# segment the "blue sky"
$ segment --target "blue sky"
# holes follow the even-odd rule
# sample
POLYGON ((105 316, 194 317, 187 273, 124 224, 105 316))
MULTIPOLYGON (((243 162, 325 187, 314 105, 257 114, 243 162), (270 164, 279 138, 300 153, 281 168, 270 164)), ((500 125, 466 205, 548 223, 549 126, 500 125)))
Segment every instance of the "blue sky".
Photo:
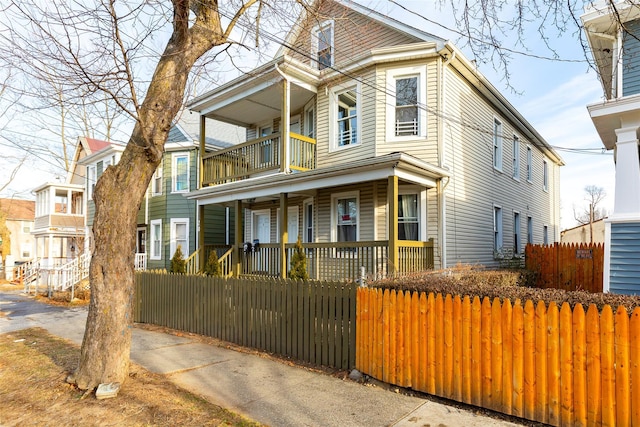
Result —
MULTIPOLYGON (((550 57, 554 54, 545 46, 534 27, 528 29, 525 38, 526 48, 511 45, 505 41, 505 46, 528 54, 524 55, 513 54, 509 66, 510 80, 505 82, 503 70, 495 70, 492 65, 478 61, 479 70, 494 84, 552 146, 573 149, 600 148, 602 145, 586 109, 586 105, 602 100, 602 88, 594 72, 589 70, 586 62, 574 62, 552 61, 535 58, 529 55, 550 57)), ((566 164, 561 170, 561 230, 574 226, 573 207, 584 207, 584 186, 595 185, 605 188, 607 194, 603 205, 608 211, 612 211, 614 194, 614 165, 611 153, 579 154, 558 150, 566 164)), ((365 5, 414 26, 452 41, 465 52, 468 59, 474 59, 469 50, 465 49, 457 34, 448 31, 398 7, 390 1, 360 1, 365 5)), ((2 196, 18 193, 18 197, 31 197, 30 190, 44 182, 55 180, 55 174, 50 172, 50 166, 41 162, 32 161, 22 169, 19 177, 2 196)), ((584 54, 577 38, 571 31, 554 38, 555 33, 550 29, 550 43, 562 59, 584 60, 584 54)), ((418 1, 400 1, 402 5, 450 28, 454 27, 450 9, 437 10, 432 2, 418 1)), ((505 40, 513 40, 513 36, 506 35, 505 40)), ((7 171, 5 165, 0 165, 7 171)))

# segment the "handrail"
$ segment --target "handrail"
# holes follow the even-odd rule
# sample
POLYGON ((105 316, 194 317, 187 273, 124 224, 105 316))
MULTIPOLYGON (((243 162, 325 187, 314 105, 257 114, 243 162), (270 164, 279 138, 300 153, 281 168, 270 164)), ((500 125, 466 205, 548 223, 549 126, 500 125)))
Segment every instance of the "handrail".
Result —
POLYGON ((281 133, 273 133, 266 136, 255 139, 250 140, 240 144, 234 145, 231 147, 224 149, 211 152, 204 155, 202 159, 206 159, 217 156, 221 156, 225 154, 240 150, 243 148, 251 146, 269 140, 281 137, 281 133))
POLYGON ((189 274, 195 274, 199 273, 200 269, 199 268, 199 257, 201 249, 202 248, 198 248, 185 260, 186 268, 186 273, 189 274))
POLYGON ((233 268, 232 260, 233 248, 228 249, 219 259, 219 263, 221 268, 222 273, 222 277, 231 277, 233 274, 233 268))

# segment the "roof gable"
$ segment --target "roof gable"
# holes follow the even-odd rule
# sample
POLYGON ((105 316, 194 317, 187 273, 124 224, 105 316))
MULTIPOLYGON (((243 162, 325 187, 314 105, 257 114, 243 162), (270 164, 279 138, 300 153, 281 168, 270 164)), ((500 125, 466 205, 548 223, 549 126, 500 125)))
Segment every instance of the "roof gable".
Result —
POLYGON ((287 37, 284 47, 279 50, 276 57, 286 54, 303 63, 308 64, 313 68, 317 68, 315 55, 312 51, 312 45, 314 37, 314 29, 328 21, 333 21, 335 63, 336 67, 343 62, 367 54, 374 48, 396 46, 420 42, 444 42, 443 39, 407 25, 349 0, 318 0, 315 5, 317 12, 303 14, 287 37))

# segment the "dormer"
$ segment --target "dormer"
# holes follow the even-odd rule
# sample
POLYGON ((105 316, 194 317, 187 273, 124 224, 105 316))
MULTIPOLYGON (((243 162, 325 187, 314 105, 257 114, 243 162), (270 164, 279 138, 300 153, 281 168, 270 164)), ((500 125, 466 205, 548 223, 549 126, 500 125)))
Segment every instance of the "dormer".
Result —
POLYGON ((606 100, 612 100, 635 95, 640 95, 640 8, 625 1, 616 1, 611 6, 609 1, 599 0, 588 5, 585 9, 585 14, 581 17, 589 44, 603 87, 606 100))

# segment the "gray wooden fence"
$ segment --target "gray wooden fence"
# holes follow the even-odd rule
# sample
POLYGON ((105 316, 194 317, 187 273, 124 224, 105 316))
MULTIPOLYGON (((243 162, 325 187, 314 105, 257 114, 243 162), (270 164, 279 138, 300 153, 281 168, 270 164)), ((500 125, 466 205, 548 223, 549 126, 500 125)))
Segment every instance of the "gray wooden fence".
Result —
POLYGON ((245 346, 289 357, 314 364, 349 370, 355 366, 355 332, 356 294, 357 284, 353 283, 311 281, 307 282, 268 278, 254 278, 230 279, 149 272, 137 272, 136 277, 136 292, 134 312, 134 322, 149 323, 217 338, 245 346))

